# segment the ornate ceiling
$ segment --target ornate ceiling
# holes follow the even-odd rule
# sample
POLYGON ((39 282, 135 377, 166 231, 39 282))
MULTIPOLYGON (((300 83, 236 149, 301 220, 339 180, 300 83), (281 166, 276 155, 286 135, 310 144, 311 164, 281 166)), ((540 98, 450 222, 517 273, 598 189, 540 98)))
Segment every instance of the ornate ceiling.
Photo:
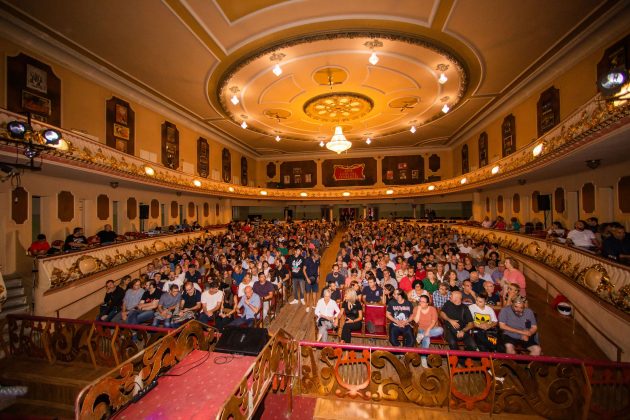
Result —
POLYGON ((540 0, 522 1, 367 0, 363 1, 194 0, 78 1, 0 0, 4 19, 18 19, 24 27, 135 86, 140 91, 207 127, 254 156, 304 155, 322 152, 318 142, 329 139, 338 124, 353 143, 351 152, 381 149, 404 149, 448 146, 467 128, 475 124, 498 101, 520 93, 518 84, 546 66, 551 58, 618 1, 573 0, 569 2, 540 0), (376 64, 367 61, 373 51, 380 58, 376 64), (283 71, 278 77, 271 71, 276 63, 283 71), (438 81, 443 72, 447 79, 443 84, 438 81), (236 105, 230 101, 235 94, 239 101, 236 105))

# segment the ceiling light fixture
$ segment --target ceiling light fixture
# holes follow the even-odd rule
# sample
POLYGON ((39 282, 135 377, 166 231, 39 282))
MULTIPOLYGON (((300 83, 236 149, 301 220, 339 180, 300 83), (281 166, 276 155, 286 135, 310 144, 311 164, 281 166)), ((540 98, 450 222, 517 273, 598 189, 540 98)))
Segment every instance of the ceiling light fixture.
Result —
POLYGON ((542 153, 543 149, 543 143, 538 143, 540 144, 536 145, 532 151, 534 157, 536 157, 540 155, 542 153))
POLYGON ((410 129, 410 131, 412 134, 416 132, 417 131, 415 125, 412 125, 410 129))
POLYGON ((240 101, 237 95, 240 91, 238 87, 236 86, 232 86, 230 89, 230 90, 233 94, 233 95, 230 100, 234 106, 238 105, 240 101))
POLYGON ((434 185, 430 185, 428 188, 429 191, 431 191, 435 190, 436 187, 434 185))
POLYGON ((440 84, 444 84, 448 81, 448 77, 445 74, 449 67, 449 65, 445 64, 438 64, 436 68, 436 70, 440 72, 440 77, 439 75, 438 81, 440 84))
POLYGON ((330 150, 339 154, 351 148, 352 147, 352 143, 346 139, 343 133, 341 126, 335 126, 335 132, 330 141, 326 144, 326 148, 330 150))
POLYGON ((324 141, 322 139, 319 144, 320 147, 324 147, 325 145, 324 141))
POLYGON ((450 108, 448 105, 449 104, 444 104, 444 105, 441 110, 442 110, 442 112, 446 114, 447 113, 449 112, 450 108))
POLYGON ((153 176, 155 175, 155 170, 153 168, 149 166, 145 166, 144 169, 146 175, 153 176))
POLYGON ((460 184, 462 184, 462 185, 466 183, 467 182, 467 178, 463 178, 460 180, 460 184))
POLYGON ((200 180, 193 180, 193 185, 197 187, 201 187, 202 184, 200 180))
POLYGON ((306 197, 309 195, 305 192, 301 192, 300 195, 302 197, 306 197))
POLYGON ((263 190, 259 192, 261 193, 260 194, 264 196, 265 196, 269 193, 267 191, 263 190))
POLYGON ((366 41, 363 45, 370 49, 371 53, 371 54, 368 60, 370 64, 374 66, 379 62, 379 58, 375 52, 374 51, 375 48, 378 48, 383 47, 383 43, 380 40, 376 39, 372 39, 374 40, 366 41))
POLYGON ((246 121, 243 120, 240 126, 244 129, 246 129, 248 126, 246 122, 246 121))
POLYGON ((276 142, 279 142, 281 139, 282 138, 278 135, 277 134, 275 138, 276 142))
POLYGON ((350 192, 344 192, 341 194, 345 197, 346 197, 350 196, 350 192))
POLYGON ((369 144, 367 145, 371 144, 372 141, 369 136, 366 140, 366 144, 369 144))
POLYGON ((493 167, 491 171, 492 174, 495 175, 499 172, 500 168, 497 164, 496 166, 493 167))
POLYGON ((280 66, 280 61, 287 56, 283 53, 279 53, 275 52, 270 56, 270 61, 271 61, 276 63, 272 71, 276 76, 280 76, 281 75, 283 71, 281 67, 280 66))
POLYGON ((386 194, 388 195, 392 195, 394 192, 394 190, 392 189, 388 189, 387 191, 386 189, 386 194))
POLYGON ((441 84, 445 84, 448 80, 447 76, 443 73, 441 73, 438 79, 438 82, 441 84))

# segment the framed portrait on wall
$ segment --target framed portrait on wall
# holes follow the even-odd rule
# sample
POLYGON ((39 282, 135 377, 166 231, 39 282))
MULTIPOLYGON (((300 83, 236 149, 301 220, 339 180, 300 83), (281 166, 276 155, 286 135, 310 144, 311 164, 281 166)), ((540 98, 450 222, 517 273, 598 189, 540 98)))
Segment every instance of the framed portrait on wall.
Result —
POLYGON ((487 166, 488 162, 488 136, 486 132, 482 132, 479 137, 478 141, 479 159, 479 167, 487 166))
POLYGON ((407 180, 407 170, 405 169, 399 171, 399 179, 402 180, 407 180))
POLYGON ((210 148, 207 139, 200 137, 197 141, 197 171, 200 176, 206 178, 209 176, 209 170, 210 148))
POLYGON ((177 169, 179 166, 179 132, 175 124, 168 121, 165 121, 162 125, 162 164, 167 167, 173 169, 177 169))
POLYGON ((120 151, 130 154, 134 154, 135 118, 135 113, 128 102, 113 96, 112 98, 106 101, 106 144, 120 151))
POLYGON ((224 182, 231 182, 232 177, 231 170, 231 155, 230 151, 226 148, 223 148, 222 153, 222 178, 224 182))
POLYGON ((411 178, 414 180, 418 180, 419 178, 420 171, 417 169, 415 169, 411 171, 411 178))
POLYGON ((291 183, 291 176, 289 175, 284 175, 283 178, 283 182, 286 186, 287 185, 291 183))
POLYGON ((305 174, 304 178, 304 182, 307 183, 311 183, 312 181, 312 174, 310 173, 306 173, 308 174, 305 174))
POLYGON ((388 180, 393 180, 394 178, 394 172, 393 170, 389 170, 387 171, 386 172, 386 177, 384 177, 388 180))
POLYGON ((462 164, 462 173, 464 174, 469 172, 469 162, 468 145, 463 145, 461 152, 462 164))
POLYGON ((122 125, 127 126, 128 124, 128 108, 124 106, 121 104, 116 104, 115 107, 115 119, 116 123, 122 125))
POLYGON ((510 113, 504 120, 502 124, 502 156, 505 157, 515 152, 516 150, 516 140, 515 119, 514 115, 510 113))
POLYGON ((27 64, 26 69, 26 87, 33 90, 46 94, 48 90, 47 72, 42 69, 30 64, 27 64))
POLYGON ((560 121, 560 99, 559 90, 552 86, 543 92, 542 92, 537 103, 537 112, 538 136, 541 136, 557 125, 560 121))
POLYGON ((294 175, 294 183, 297 184, 301 184, 302 182, 302 177, 300 173, 294 175))
POLYGON ((242 156, 241 161, 241 185, 246 186, 248 183, 248 165, 247 158, 242 156))

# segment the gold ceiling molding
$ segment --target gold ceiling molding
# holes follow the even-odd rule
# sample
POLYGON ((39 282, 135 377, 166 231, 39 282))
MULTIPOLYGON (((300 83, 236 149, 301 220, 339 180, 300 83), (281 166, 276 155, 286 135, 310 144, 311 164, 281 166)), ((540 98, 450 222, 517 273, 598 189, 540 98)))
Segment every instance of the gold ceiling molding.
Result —
POLYGON ((349 92, 340 92, 336 93, 329 93, 316 96, 306 101, 303 106, 304 113, 311 118, 320 121, 334 123, 345 122, 360 119, 371 111, 374 105, 373 100, 365 95, 349 92))

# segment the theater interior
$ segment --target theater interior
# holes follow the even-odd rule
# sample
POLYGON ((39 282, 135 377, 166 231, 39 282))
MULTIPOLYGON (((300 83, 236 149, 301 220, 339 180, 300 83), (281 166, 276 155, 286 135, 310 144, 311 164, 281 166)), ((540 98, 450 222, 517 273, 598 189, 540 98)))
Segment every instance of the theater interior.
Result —
MULTIPOLYGON (((630 234, 630 118, 630 0, 368 0, 360 1, 302 0, 109 0, 0 0, 0 261, 0 419, 105 418, 320 418, 627 418, 630 408, 630 234), (515 260, 527 283, 528 311, 537 316, 542 354, 469 351, 438 338, 429 348, 391 346, 388 304, 365 310, 362 325, 345 344, 335 330, 327 342, 317 340, 317 315, 300 301, 293 304, 275 288, 268 313, 256 315, 255 328, 232 329, 231 351, 220 351, 229 334, 195 318, 175 328, 98 320, 107 279, 122 287, 125 275, 137 279, 149 273, 148 265, 198 244, 217 243, 214 258, 241 239, 261 263, 259 236, 282 247, 274 259, 294 250, 287 243, 321 254, 317 299, 342 248, 349 251, 358 227, 401 243, 417 244, 421 237, 396 237, 392 232, 428 232, 460 246, 455 258, 467 259, 466 242, 495 247, 501 260, 515 260), (247 354, 244 342, 254 341, 257 328, 266 328, 258 350, 247 354), (581 220, 594 241, 581 246, 581 220), (300 243, 299 231, 323 240, 300 243), (73 237, 86 241, 74 247, 73 237)), ((402 247, 381 250, 393 260, 402 247)), ((294 272, 288 282, 299 298, 294 272)))

